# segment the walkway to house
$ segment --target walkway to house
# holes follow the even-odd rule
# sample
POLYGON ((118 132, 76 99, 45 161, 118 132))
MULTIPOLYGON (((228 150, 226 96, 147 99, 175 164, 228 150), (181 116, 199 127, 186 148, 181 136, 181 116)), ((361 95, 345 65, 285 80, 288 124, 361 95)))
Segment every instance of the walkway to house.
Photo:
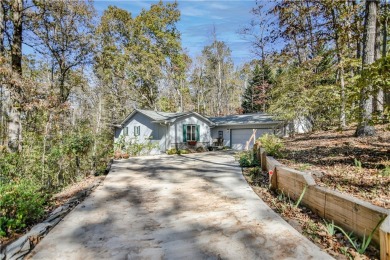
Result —
POLYGON ((128 160, 115 162, 103 185, 97 188, 84 202, 80 204, 41 241, 32 253, 32 259, 211 259, 330 259, 330 256, 323 252, 290 226, 268 207, 249 187, 241 174, 241 170, 231 155, 221 152, 212 152, 178 156, 169 156, 165 155, 135 158, 128 160))

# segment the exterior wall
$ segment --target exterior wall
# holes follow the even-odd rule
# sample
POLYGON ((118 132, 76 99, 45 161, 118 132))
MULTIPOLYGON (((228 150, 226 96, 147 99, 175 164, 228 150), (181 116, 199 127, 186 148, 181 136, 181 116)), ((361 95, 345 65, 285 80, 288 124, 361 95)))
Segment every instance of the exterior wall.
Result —
POLYGON ((125 140, 128 141, 140 143, 144 143, 145 141, 149 141, 148 137, 152 137, 150 142, 158 144, 159 148, 152 150, 151 154, 158 154, 162 151, 166 151, 166 143, 165 134, 166 130, 165 126, 156 123, 152 123, 151 119, 140 113, 136 113, 133 117, 130 118, 121 129, 116 129, 115 133, 115 137, 114 141, 116 142, 123 136, 124 132, 124 128, 128 127, 128 136, 125 137, 125 140), (135 137, 134 130, 135 125, 140 127, 140 134, 135 137))
POLYGON ((176 122, 169 126, 169 138, 168 147, 173 148, 183 149, 187 147, 187 145, 183 139, 183 125, 193 124, 195 125, 199 125, 199 140, 197 143, 196 147, 203 146, 208 147, 211 143, 211 133, 210 128, 208 123, 193 115, 178 119, 176 122))
POLYGON ((223 145, 229 147, 231 147, 231 129, 273 129, 273 134, 280 136, 283 136, 284 129, 280 126, 275 124, 268 124, 248 125, 243 124, 241 125, 234 125, 218 126, 211 129, 211 138, 213 139, 217 139, 218 137, 218 131, 223 131, 223 138, 224 140, 223 145))
POLYGON ((230 131, 231 127, 229 126, 218 126, 211 129, 211 137, 213 141, 219 137, 218 133, 219 131, 223 131, 223 136, 224 142, 223 140, 223 145, 229 147, 231 146, 230 139, 230 131))

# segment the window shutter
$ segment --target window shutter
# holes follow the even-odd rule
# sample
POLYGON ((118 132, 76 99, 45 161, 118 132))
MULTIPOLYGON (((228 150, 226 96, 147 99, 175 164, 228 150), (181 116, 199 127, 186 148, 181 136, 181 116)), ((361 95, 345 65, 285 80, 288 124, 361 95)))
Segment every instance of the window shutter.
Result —
POLYGON ((196 125, 196 141, 200 141, 200 130, 199 132, 200 126, 198 125, 196 125))
POLYGON ((183 142, 187 142, 187 130, 186 132, 187 128, 187 125, 183 124, 183 142))

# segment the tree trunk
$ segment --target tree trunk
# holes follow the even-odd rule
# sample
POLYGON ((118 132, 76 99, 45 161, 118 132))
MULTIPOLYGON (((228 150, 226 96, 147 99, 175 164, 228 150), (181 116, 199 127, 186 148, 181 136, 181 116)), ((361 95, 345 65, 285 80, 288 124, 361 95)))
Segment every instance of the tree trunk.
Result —
MULTIPOLYGON (((358 35, 356 38, 356 58, 359 59, 361 58, 361 43, 360 38, 358 35)), ((359 14, 356 14, 354 18, 354 29, 357 33, 359 30, 359 14)), ((356 1, 357 0, 353 0, 352 3, 353 9, 355 9, 357 4, 356 1)))
MULTIPOLYGON (((378 0, 368 0, 366 3, 365 19, 363 41, 363 54, 362 65, 363 69, 364 69, 375 61, 375 52, 376 30, 378 6, 378 0)), ((375 129, 372 123, 373 102, 372 91, 372 85, 363 86, 361 91, 360 104, 360 109, 359 124, 354 135, 359 136, 370 136, 375 135, 375 129)))
POLYGON ((389 4, 387 0, 385 0, 384 7, 384 16, 385 18, 383 22, 383 27, 382 31, 383 35, 382 48, 382 56, 385 57, 387 56, 387 33, 388 28, 387 28, 389 16, 388 13, 388 4, 389 4))
POLYGON ((339 127, 341 130, 345 129, 346 125, 345 104, 346 103, 345 96, 345 87, 344 74, 344 70, 342 62, 342 51, 340 46, 339 31, 338 24, 334 7, 332 7, 332 12, 331 10, 332 17, 332 21, 333 25, 332 26, 335 34, 334 35, 334 39, 336 47, 337 56, 338 68, 339 66, 338 71, 340 79, 340 97, 341 101, 340 108, 340 120, 339 127))
MULTIPOLYGON (((373 113, 378 117, 376 118, 381 119, 383 114, 384 102, 384 93, 382 88, 377 88, 374 93, 373 100, 373 113)), ((380 18, 378 14, 376 24, 376 29, 375 50, 375 60, 377 60, 381 58, 382 52, 382 46, 381 42, 382 38, 380 23, 380 18)))
POLYGON ((22 132, 20 118, 21 111, 20 106, 20 81, 22 77, 22 33, 23 25, 22 21, 23 19, 22 15, 23 9, 23 0, 14 0, 12 6, 13 18, 12 16, 13 30, 13 34, 11 46, 11 62, 13 75, 19 80, 19 82, 11 84, 11 95, 12 105, 9 112, 8 142, 8 148, 13 151, 21 151, 22 146, 21 142, 22 138, 22 132))
POLYGON ((340 88, 341 86, 340 93, 341 102, 340 107, 340 129, 345 129, 346 127, 346 119, 345 106, 346 102, 345 91, 344 70, 342 66, 342 64, 339 70, 340 74, 340 88))
MULTIPOLYGON (((263 44, 261 49, 262 67, 262 89, 261 89, 263 97, 262 109, 262 113, 265 113, 266 111, 266 101, 265 103, 266 97, 265 80, 265 74, 266 70, 265 65, 265 53, 264 46, 263 44)), ((257 110, 256 112, 258 112, 257 110)))
POLYGON ((302 60, 299 46, 297 39, 295 34, 294 33, 293 38, 295 45, 296 49, 296 53, 298 60, 298 64, 300 65, 302 64, 302 60))
POLYGON ((0 55, 4 55, 4 42, 5 24, 5 11, 3 3, 4 2, 0 2, 0 55))
MULTIPOLYGON (((4 145, 4 139, 5 131, 4 130, 6 127, 4 119, 4 106, 3 102, 4 98, 4 91, 3 86, 0 82, 0 145, 4 145)), ((5 23, 5 10, 3 4, 3 2, 0 2, 0 56, 4 56, 5 54, 4 43, 5 23)))

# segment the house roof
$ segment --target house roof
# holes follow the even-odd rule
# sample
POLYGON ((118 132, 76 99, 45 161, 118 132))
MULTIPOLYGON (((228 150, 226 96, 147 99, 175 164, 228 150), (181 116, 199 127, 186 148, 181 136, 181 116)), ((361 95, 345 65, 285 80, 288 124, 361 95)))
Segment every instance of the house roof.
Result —
POLYGON ((282 121, 276 120, 275 121, 271 115, 260 113, 257 113, 253 114, 248 114, 232 115, 220 117, 216 117, 208 118, 217 125, 233 125, 252 124, 278 124, 284 122, 282 121))
POLYGON ((138 112, 145 115, 154 121, 158 123, 174 122, 177 119, 185 116, 192 115, 198 116, 200 118, 204 120, 210 124, 213 125, 214 123, 207 118, 195 112, 180 112, 176 113, 168 112, 164 112, 148 110, 135 109, 120 125, 124 125, 134 114, 138 112))
POLYGON ((192 113, 190 112, 183 112, 177 113, 167 112, 163 112, 147 110, 135 109, 139 112, 143 114, 156 121, 170 121, 179 117, 180 117, 187 115, 192 113))
POLYGON ((173 122, 182 117, 190 115, 194 115, 202 119, 212 125, 222 126, 223 125, 245 125, 268 124, 278 124, 284 121, 274 120, 273 117, 267 114, 260 113, 248 114, 232 115, 220 117, 214 117, 208 118, 201 115, 195 112, 180 112, 176 113, 155 111, 149 110, 135 109, 121 124, 119 127, 123 126, 127 121, 137 113, 140 113, 148 117, 157 123, 164 123, 173 122))

